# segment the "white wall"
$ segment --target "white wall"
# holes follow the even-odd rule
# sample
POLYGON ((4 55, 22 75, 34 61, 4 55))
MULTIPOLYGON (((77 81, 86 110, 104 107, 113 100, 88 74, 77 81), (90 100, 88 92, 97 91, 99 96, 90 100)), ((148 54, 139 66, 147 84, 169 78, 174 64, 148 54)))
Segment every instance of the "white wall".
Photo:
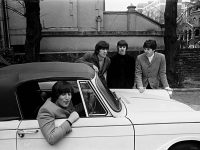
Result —
POLYGON ((149 39, 154 39, 157 41, 158 47, 159 48, 163 48, 164 43, 163 42, 163 38, 159 37, 151 36, 133 36, 135 37, 129 36, 105 36, 100 37, 94 36, 96 37, 47 37, 42 39, 41 44, 41 52, 55 52, 60 51, 64 52, 67 50, 71 52, 88 51, 93 51, 95 46, 98 41, 103 40, 107 41, 110 45, 110 49, 111 51, 115 51, 116 49, 116 45, 118 41, 123 39, 126 40, 129 46, 129 50, 132 51, 137 50, 141 50, 144 42, 149 39))
POLYGON ((104 13, 104 31, 127 31, 127 17, 126 13, 118 12, 120 13, 104 13))

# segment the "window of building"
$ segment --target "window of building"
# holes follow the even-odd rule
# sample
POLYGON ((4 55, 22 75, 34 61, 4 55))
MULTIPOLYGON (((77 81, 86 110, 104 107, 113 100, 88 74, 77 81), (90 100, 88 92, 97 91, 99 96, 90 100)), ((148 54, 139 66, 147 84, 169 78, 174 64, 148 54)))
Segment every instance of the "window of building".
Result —
POLYGON ((197 29, 193 32, 196 34, 193 35, 198 36, 199 36, 199 29, 197 29))
POLYGON ((200 17, 199 20, 198 24, 200 27, 200 17))
POLYGON ((192 31, 190 30, 189 29, 188 36, 189 41, 192 37, 191 38, 192 31))
POLYGON ((185 30, 184 33, 184 40, 187 40, 187 30, 185 30))
POLYGON ((196 24, 196 17, 193 18, 193 23, 196 24))
POLYGON ((182 42, 183 39, 183 35, 181 35, 180 39, 182 42))

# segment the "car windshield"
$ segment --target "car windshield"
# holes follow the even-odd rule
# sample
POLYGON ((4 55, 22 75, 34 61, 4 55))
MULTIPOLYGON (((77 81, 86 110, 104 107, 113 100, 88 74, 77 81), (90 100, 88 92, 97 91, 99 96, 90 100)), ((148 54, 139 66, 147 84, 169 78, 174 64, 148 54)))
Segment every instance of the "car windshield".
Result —
POLYGON ((97 85, 96 83, 97 87, 104 97, 105 99, 113 110, 117 112, 121 111, 122 107, 119 99, 113 95, 113 93, 109 90, 107 86, 104 86, 102 82, 101 81, 97 75, 96 81, 97 85))

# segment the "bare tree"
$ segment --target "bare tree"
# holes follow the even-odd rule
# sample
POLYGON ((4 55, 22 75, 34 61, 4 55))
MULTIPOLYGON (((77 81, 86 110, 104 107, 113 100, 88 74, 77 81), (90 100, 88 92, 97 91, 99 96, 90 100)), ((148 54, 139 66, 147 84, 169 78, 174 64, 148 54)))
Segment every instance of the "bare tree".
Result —
POLYGON ((25 6, 25 14, 27 26, 26 27, 26 33, 25 50, 25 57, 27 62, 40 61, 40 45, 41 35, 41 31, 40 14, 40 0, 24 0, 25 6))
MULTIPOLYGON (((29 62, 40 61, 40 49, 41 33, 42 27, 41 29, 40 16, 40 0, 16 0, 19 5, 21 5, 22 10, 18 10, 8 5, 6 5, 6 9, 8 9, 19 15, 26 17, 26 32, 25 49, 25 54, 26 62, 29 62)), ((4 3, 0 3, 2 6, 3 4, 4 3)), ((4 0, 1 1, 4 2, 4 0)))
POLYGON ((175 69, 175 59, 177 52, 178 47, 176 29, 177 25, 176 21, 177 17, 177 4, 178 0, 166 0, 165 13, 164 12, 165 24, 164 40, 165 46, 165 52, 167 68, 167 75, 169 82, 170 86, 173 87, 177 85, 177 79, 175 69))

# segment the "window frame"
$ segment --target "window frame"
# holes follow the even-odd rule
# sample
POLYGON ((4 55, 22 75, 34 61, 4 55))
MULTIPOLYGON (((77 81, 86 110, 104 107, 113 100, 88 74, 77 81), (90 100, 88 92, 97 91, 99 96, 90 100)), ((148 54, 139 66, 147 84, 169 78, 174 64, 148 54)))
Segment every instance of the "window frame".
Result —
POLYGON ((112 91, 101 82, 100 78, 96 77, 95 82, 98 90, 107 103, 115 113, 117 113, 121 112, 122 108, 122 104, 120 103, 119 99, 116 99, 112 92, 112 91), (117 103, 116 105, 116 101, 118 101, 117 103))
POLYGON ((81 97, 85 112, 87 118, 88 117, 103 117, 108 116, 109 112, 106 106, 102 100, 101 97, 97 91, 97 90, 93 85, 90 80, 77 80, 77 82, 80 94, 81 94, 81 97), (98 101, 104 110, 105 112, 105 114, 88 114, 88 112, 84 98, 83 93, 81 86, 82 83, 85 83, 89 85, 89 86, 93 91, 98 101))

